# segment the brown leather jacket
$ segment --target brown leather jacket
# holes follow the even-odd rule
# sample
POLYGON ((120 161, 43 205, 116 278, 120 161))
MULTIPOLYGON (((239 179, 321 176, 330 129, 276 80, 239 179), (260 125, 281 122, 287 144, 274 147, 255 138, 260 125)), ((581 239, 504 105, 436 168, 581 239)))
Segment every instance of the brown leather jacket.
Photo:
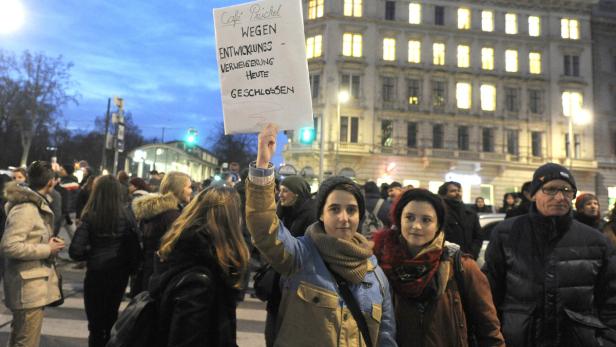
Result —
POLYGON ((420 346, 443 347, 457 346, 464 347, 468 346, 466 321, 471 321, 475 322, 475 333, 480 346, 505 346, 505 342, 500 329, 500 323, 492 299, 490 288, 486 277, 480 270, 475 261, 468 256, 462 256, 462 262, 464 281, 466 292, 469 317, 468 318, 463 309, 461 299, 454 276, 453 261, 449 262, 450 266, 447 285, 445 292, 425 308, 425 313, 421 313, 420 306, 416 303, 396 294, 394 298, 394 305, 397 328, 397 341, 400 347, 420 346))

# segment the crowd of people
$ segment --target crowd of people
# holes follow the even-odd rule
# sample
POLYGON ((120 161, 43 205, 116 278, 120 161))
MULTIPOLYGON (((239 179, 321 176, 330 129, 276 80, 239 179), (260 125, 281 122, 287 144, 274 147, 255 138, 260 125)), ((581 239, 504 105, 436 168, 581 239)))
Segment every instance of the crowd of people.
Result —
POLYGON ((576 181, 569 169, 550 162, 538 168, 519 194, 505 194, 501 211, 508 217, 492 230, 482 269, 474 262, 486 237, 480 227, 478 213, 493 212, 479 196, 471 208, 462 202, 462 184, 445 181, 436 194, 422 188, 402 185, 396 182, 380 189, 373 181, 361 186, 347 177, 333 176, 321 182, 315 195, 306 180, 298 175, 277 179, 271 160, 276 152, 277 127, 270 124, 259 134, 257 159, 235 179, 196 183, 184 172, 152 173, 148 180, 121 172, 116 175, 97 175, 83 162, 73 165, 58 167, 37 160, 26 169, 14 169, 12 177, 0 177, 2 238, 0 244, 3 262, 5 303, 13 315, 9 346, 38 346, 45 307, 62 303, 56 258, 69 241, 68 253, 78 266, 85 265, 84 300, 89 332, 89 347, 107 345, 127 287, 132 298, 147 291, 157 304, 155 346, 236 346, 236 307, 245 294, 251 269, 258 271, 253 283, 258 297, 268 302, 264 338, 268 346, 616 346, 616 215, 603 222, 597 197, 588 193, 577 195, 576 181), (58 233, 65 229, 70 240, 63 240, 58 233))

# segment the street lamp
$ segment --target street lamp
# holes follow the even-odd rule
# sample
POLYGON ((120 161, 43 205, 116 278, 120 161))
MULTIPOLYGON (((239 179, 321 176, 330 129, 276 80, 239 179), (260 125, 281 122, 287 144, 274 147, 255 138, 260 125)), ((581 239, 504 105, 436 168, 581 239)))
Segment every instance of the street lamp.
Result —
MULTIPOLYGON (((325 133, 324 128, 326 123, 324 115, 321 118, 320 136, 319 169, 319 184, 323 182, 324 174, 324 135, 325 133)), ((346 103, 350 97, 349 93, 345 90, 338 91, 337 100, 337 113, 338 123, 340 120, 340 114, 341 104, 346 103)))
POLYGON ((574 143, 573 124, 580 125, 585 125, 589 124, 592 120, 592 116, 588 110, 580 109, 575 112, 572 112, 570 116, 568 116, 568 138, 569 146, 568 150, 569 154, 569 168, 571 171, 573 164, 574 152, 575 146, 574 148, 574 143))

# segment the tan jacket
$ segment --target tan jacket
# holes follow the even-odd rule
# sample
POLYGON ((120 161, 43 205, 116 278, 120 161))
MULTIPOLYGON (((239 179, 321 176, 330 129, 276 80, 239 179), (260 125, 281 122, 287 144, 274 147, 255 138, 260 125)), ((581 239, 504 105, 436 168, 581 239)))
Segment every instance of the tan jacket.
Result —
POLYGON ((13 310, 41 307, 60 299, 59 282, 51 256, 51 250, 48 244, 49 240, 53 235, 53 226, 54 216, 46 199, 28 188, 11 183, 7 186, 6 190, 8 202, 5 207, 7 214, 6 228, 0 244, 1 251, 5 259, 4 289, 6 306, 13 310))
MULTIPOLYGON (((246 221, 255 245, 266 259, 278 272, 287 277, 284 281, 282 298, 278 315, 278 332, 274 346, 311 347, 345 347, 366 346, 348 307, 341 305, 342 300, 337 291, 334 279, 328 271, 314 243, 307 237, 294 238, 282 225, 276 216, 276 205, 274 199, 274 185, 260 186, 248 181, 246 189, 246 221)), ((351 290, 363 313, 370 333, 373 347, 395 347, 395 327, 389 285, 383 272, 376 264, 376 256, 369 260, 369 270, 361 284, 351 286, 351 290)), ((317 224, 310 227, 321 227, 317 224)))

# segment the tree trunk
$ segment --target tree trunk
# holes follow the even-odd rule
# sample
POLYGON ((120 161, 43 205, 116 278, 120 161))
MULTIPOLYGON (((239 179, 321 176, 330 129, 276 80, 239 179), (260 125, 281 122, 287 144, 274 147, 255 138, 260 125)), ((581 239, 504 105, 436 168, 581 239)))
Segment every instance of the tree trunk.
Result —
POLYGON ((28 130, 22 128, 21 131, 21 138, 22 152, 20 162, 20 167, 24 167, 27 166, 28 156, 29 156, 29 152, 32 142, 34 129, 28 130))

